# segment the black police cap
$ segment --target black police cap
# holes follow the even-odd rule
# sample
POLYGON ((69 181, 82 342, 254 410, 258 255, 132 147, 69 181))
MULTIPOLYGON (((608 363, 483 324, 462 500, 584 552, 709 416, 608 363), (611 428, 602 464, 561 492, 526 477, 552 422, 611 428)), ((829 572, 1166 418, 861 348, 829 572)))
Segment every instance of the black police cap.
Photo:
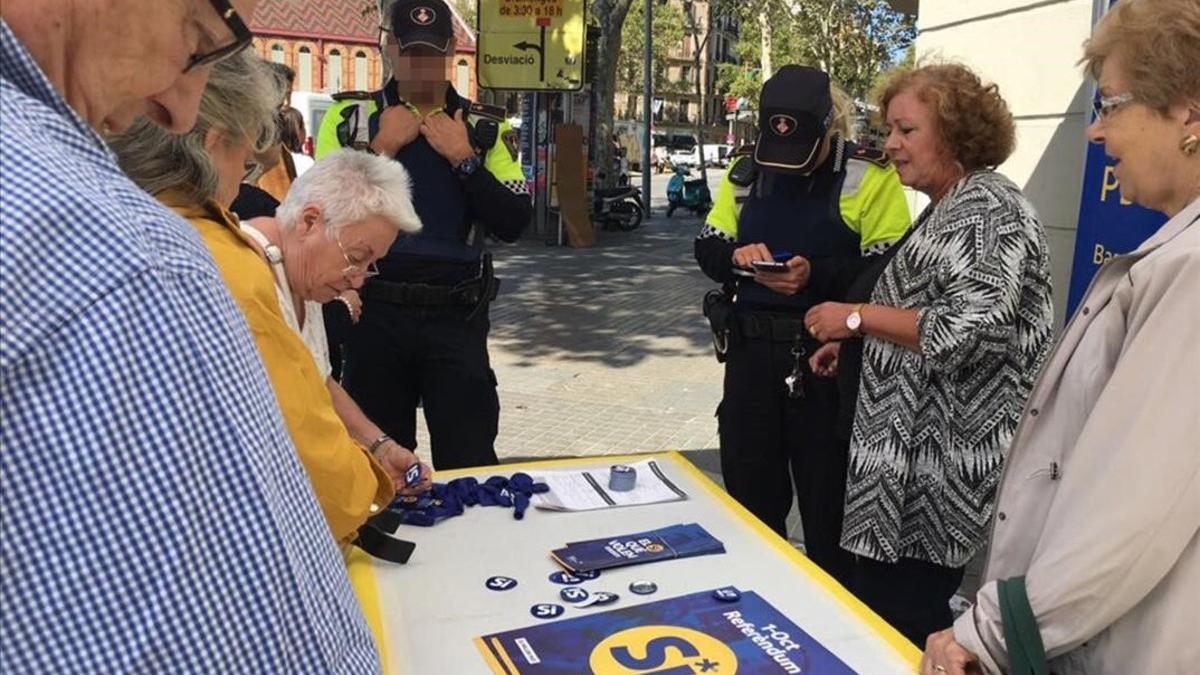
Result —
POLYGON ((448 51, 453 35, 453 21, 451 11, 443 0, 400 0, 393 5, 391 13, 392 32, 401 50, 417 45, 426 45, 444 53, 448 51))
POLYGON ((755 160, 761 166, 768 169, 787 172, 808 173, 815 169, 819 159, 819 149, 831 120, 832 106, 829 76, 823 71, 806 66, 788 65, 783 67, 765 83, 760 95, 759 131, 755 149, 755 160))

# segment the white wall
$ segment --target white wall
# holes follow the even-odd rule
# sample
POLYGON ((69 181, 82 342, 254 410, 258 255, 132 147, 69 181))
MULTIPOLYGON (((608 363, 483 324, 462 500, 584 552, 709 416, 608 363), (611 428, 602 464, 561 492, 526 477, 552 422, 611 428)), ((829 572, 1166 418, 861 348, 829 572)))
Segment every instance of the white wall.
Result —
POLYGON ((1090 89, 1076 63, 1082 54, 1081 43, 1090 35, 1093 0, 920 0, 917 47, 918 58, 940 57, 962 62, 977 71, 985 81, 996 82, 1014 114, 1017 130, 1017 152, 999 169, 1021 187, 1037 209, 1046 230, 1050 247, 1057 319, 1061 326, 1066 302, 1080 196, 1085 143, 1084 132, 1090 89))

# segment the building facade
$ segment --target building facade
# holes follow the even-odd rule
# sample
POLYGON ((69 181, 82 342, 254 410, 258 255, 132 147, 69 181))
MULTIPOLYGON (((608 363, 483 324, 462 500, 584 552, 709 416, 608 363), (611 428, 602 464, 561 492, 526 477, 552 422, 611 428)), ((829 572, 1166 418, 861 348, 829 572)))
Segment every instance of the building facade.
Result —
MULTIPOLYGON (((290 66, 296 73, 293 91, 333 94, 341 91, 378 89, 383 81, 384 69, 378 44, 381 36, 380 22, 371 2, 364 0, 323 0, 319 2, 297 2, 293 0, 260 0, 250 21, 254 48, 260 57, 290 66)), ((475 100, 478 95, 475 70, 476 39, 473 29, 455 12, 456 53, 445 76, 461 94, 475 100)))
MULTIPOLYGON (((737 62, 736 47, 739 31, 737 18, 716 13, 708 0, 689 2, 682 0, 667 0, 684 13, 685 32, 682 43, 669 52, 666 79, 674 85, 671 91, 654 92, 656 109, 653 118, 657 127, 664 129, 694 125, 699 117, 702 125, 713 129, 714 136, 722 135, 725 123, 724 93, 716 90, 718 64, 737 62), (702 45, 698 69, 695 58, 697 41, 702 45), (695 91, 697 78, 703 92, 703 102, 695 91), (696 26, 695 40, 690 29, 691 24, 696 26)), ((616 115, 625 119, 644 119, 641 91, 635 92, 617 92, 616 115)), ((626 21, 640 21, 642 17, 630 15, 626 21)))
MULTIPOLYGON (((1090 36, 1095 2, 1089 0, 893 0, 896 8, 917 11, 916 59, 937 58, 960 61, 978 72, 985 80, 997 83, 1013 114, 1017 132, 1016 151, 999 169, 1016 183, 1035 206, 1046 231, 1050 249, 1057 319, 1062 322, 1073 258, 1081 194, 1091 87, 1077 63, 1082 53, 1081 43, 1090 36)), ((913 209, 921 208, 926 201, 914 196, 913 209)))

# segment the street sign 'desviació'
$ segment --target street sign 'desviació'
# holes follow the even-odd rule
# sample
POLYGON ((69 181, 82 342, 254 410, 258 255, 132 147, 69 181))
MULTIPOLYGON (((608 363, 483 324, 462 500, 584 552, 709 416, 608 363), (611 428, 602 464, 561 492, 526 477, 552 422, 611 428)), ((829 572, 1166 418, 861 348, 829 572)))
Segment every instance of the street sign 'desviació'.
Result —
POLYGON ((577 91, 582 87, 584 74, 586 23, 584 0, 481 0, 477 3, 479 27, 477 73, 479 86, 487 88, 535 91, 577 91))

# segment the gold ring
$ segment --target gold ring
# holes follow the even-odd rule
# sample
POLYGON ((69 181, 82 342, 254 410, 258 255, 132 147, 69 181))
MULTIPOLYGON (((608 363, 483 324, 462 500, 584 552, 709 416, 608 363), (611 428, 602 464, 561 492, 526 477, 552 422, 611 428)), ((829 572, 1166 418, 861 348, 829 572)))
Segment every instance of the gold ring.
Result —
POLYGON ((815 325, 811 325, 807 327, 810 334, 811 335, 815 337, 815 325))

